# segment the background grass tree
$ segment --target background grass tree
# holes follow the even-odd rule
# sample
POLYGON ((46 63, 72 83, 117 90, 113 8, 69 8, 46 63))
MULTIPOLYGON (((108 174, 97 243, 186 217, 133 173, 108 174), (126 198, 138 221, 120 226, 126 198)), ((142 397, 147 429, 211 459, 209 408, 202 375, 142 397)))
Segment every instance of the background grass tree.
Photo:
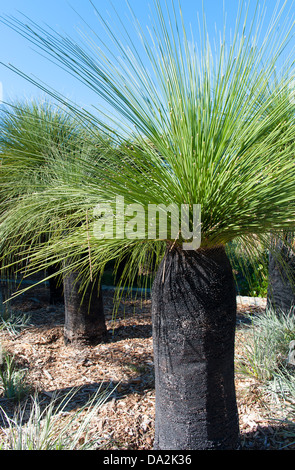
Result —
MULTIPOLYGON (((29 247, 36 246, 50 239, 52 219, 56 218, 61 226, 68 209, 64 205, 56 206, 54 194, 51 193, 51 212, 46 211, 45 206, 42 206, 42 217, 38 209, 33 218, 25 208, 24 199, 31 197, 34 202, 34 208, 38 207, 38 196, 58 178, 59 171, 66 178, 70 178, 71 165, 75 164, 74 155, 82 153, 83 147, 92 145, 91 156, 99 155, 89 132, 71 116, 69 112, 45 101, 39 103, 35 101, 10 104, 1 110, 1 138, 0 142, 1 160, 1 248, 6 275, 13 278, 15 273, 24 275, 28 263, 24 254, 29 247), (21 210, 15 210, 18 203, 21 210)), ((63 282, 62 275, 57 275, 61 268, 60 262, 53 265, 49 264, 44 266, 49 282, 51 303, 65 301, 65 324, 64 333, 66 342, 101 341, 105 336, 106 329, 105 325, 102 294, 95 280, 87 293, 80 293, 77 272, 68 271, 63 282)), ((64 225, 62 229, 66 230, 68 226, 64 225)))
MULTIPOLYGON (((295 262, 294 239, 294 231, 286 229, 280 232, 271 234, 269 244, 269 256, 268 279, 267 303, 268 308, 288 314, 295 306, 295 262)), ((294 111, 291 107, 289 116, 283 121, 284 125, 292 127, 294 132, 295 126, 295 118, 294 111)), ((295 92, 294 81, 290 83, 290 90, 287 90, 287 100, 289 99, 294 106, 295 100, 294 96, 295 92)), ((281 92, 276 98, 280 104, 283 95, 281 92)), ((294 156, 294 141, 289 142, 294 156)))
MULTIPOLYGON (((286 96, 290 81, 287 71, 278 81, 274 81, 274 66, 291 37, 293 22, 283 18, 284 8, 275 11, 262 39, 263 14, 257 9, 253 20, 240 7, 235 30, 229 41, 225 29, 216 40, 213 51, 207 32, 205 18, 197 41, 187 35, 180 12, 172 5, 163 10, 156 0, 152 27, 146 32, 134 17, 133 27, 137 30, 140 42, 132 42, 126 25, 121 22, 123 38, 97 13, 116 51, 112 53, 93 30, 80 44, 68 37, 35 24, 11 18, 3 20, 38 47, 106 101, 116 112, 110 117, 117 126, 112 136, 117 145, 124 144, 126 136, 137 144, 128 148, 119 170, 116 151, 96 171, 103 175, 99 184, 93 174, 87 180, 87 187, 80 189, 80 199, 88 193, 88 202, 95 195, 96 203, 113 203, 118 196, 124 197, 125 205, 136 204, 148 211, 148 205, 189 204, 191 219, 194 204, 201 204, 202 235, 200 247, 194 250, 183 249, 184 239, 181 232, 176 236, 157 237, 153 240, 128 236, 99 239, 95 236, 95 215, 63 238, 56 230, 49 243, 33 254, 32 263, 39 267, 49 253, 52 262, 64 257, 67 249, 78 259, 86 238, 91 247, 92 273, 99 272, 107 261, 128 255, 126 274, 131 279, 141 262, 148 259, 149 253, 156 253, 157 269, 152 291, 152 311, 156 398, 155 449, 237 449, 239 440, 239 426, 234 381, 234 349, 236 305, 236 293, 231 266, 225 251, 226 245, 233 240, 253 245, 273 231, 294 227, 294 169, 291 126, 286 126, 285 119, 294 112, 294 106, 286 96), (276 95, 283 96, 279 105, 276 95)), ((85 112, 84 116, 92 125, 109 132, 109 127, 99 116, 85 112)), ((67 183, 68 202, 75 190, 73 185, 67 183)), ((89 281, 89 271, 85 270, 85 286, 89 281)), ((53 92, 55 98, 64 102, 64 97, 53 92)), ((89 159, 83 162, 85 168, 93 163, 89 159)), ((10 67, 28 79, 27 75, 10 67)))
POLYGON ((293 310, 295 306, 295 263, 294 240, 294 232, 286 231, 272 236, 271 241, 271 246, 269 254, 268 284, 267 299, 268 308, 286 313, 286 314, 293 310))

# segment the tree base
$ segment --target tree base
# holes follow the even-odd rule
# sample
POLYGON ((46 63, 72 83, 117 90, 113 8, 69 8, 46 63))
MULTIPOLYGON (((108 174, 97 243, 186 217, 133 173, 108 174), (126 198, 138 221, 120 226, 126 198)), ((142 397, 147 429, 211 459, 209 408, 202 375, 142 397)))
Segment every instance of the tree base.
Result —
POLYGON ((77 278, 77 273, 73 272, 64 277, 65 320, 64 331, 64 338, 65 344, 69 344, 86 345, 86 344, 95 345, 105 341, 107 337, 107 329, 106 329, 102 294, 97 281, 89 284, 86 292, 80 292, 80 284, 77 278))
POLYGON ((177 250, 167 251, 155 278, 152 294, 152 314, 155 369, 156 410, 154 449, 166 450, 237 449, 239 445, 239 428, 234 379, 234 348, 236 317, 236 292, 231 267, 223 247, 217 249, 182 252, 177 250))
POLYGON ((271 244, 272 246, 269 255, 269 266, 268 270, 269 276, 267 298, 267 308, 273 310, 287 314, 293 309, 295 310, 295 250, 291 248, 294 241, 293 234, 284 234, 283 232, 281 238, 272 236, 271 244))

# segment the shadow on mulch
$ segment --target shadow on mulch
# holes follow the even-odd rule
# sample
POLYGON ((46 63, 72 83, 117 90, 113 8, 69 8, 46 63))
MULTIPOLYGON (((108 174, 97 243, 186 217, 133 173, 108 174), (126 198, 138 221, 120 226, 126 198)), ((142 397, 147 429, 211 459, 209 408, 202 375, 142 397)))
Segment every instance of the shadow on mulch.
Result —
POLYGON ((269 426, 258 426, 255 431, 242 433, 241 438, 241 446, 242 450, 295 450, 295 424, 291 423, 290 424, 269 426))
MULTIPOLYGON (((53 413, 62 411, 65 412, 77 411, 85 406, 98 393, 97 400, 104 396, 104 403, 111 401, 118 401, 133 393, 142 394, 147 391, 147 386, 141 387, 141 377, 139 374, 136 385, 132 380, 124 382, 104 382, 95 382, 81 386, 67 387, 59 389, 47 391, 45 390, 38 392, 38 404, 42 413, 49 404, 54 402, 53 413)), ((22 423, 23 425, 28 422, 34 398, 33 394, 27 397, 19 402, 6 398, 0 398, 0 427, 5 428, 9 426, 5 414, 10 418, 14 418, 21 409, 22 423)), ((151 385, 148 389, 154 389, 151 385)))
POLYGON ((133 339, 137 338, 139 339, 150 338, 152 335, 152 329, 151 325, 145 324, 137 324, 136 327, 132 325, 120 326, 114 329, 108 329, 108 342, 117 342, 123 339, 133 339))

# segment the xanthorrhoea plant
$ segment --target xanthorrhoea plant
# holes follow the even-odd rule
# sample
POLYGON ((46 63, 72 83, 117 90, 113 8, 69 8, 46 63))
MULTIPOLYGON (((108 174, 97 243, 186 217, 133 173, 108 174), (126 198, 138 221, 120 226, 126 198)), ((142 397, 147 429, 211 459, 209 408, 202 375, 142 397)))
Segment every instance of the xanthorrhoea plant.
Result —
MULTIPOLYGON (((63 222, 68 211, 73 211, 73 197, 70 208, 59 198, 59 205, 56 204, 56 198, 52 192, 47 200, 50 205, 51 211, 39 196, 51 185, 56 184, 56 171, 60 181, 71 178, 71 168, 75 163, 75 158, 78 153, 81 161, 81 154, 87 146, 87 156, 96 159, 101 157, 97 147, 98 141, 94 144, 92 135, 66 111, 46 102, 27 102, 11 104, 1 110, 0 128, 1 132, 0 144, 1 210, 0 222, 1 238, 0 246, 4 264, 9 275, 16 271, 25 271, 27 264, 25 254, 29 248, 32 250, 51 238, 53 220, 58 220, 58 226, 62 227, 65 232, 68 228, 68 224, 63 222)), ((44 267, 49 276, 51 304, 65 300, 65 340, 71 342, 97 342, 105 337, 106 330, 101 292, 95 279, 83 297, 78 288, 77 272, 69 271, 65 276, 63 289, 61 279, 55 275, 60 269, 60 261, 54 265, 50 264, 44 267)), ((75 167, 75 178, 79 185, 83 176, 83 171, 79 173, 75 167)), ((81 223, 81 212, 79 212, 79 223, 81 223)))
MULTIPOLYGON (((0 142, 0 152, 1 166, 0 170, 1 180, 1 213, 15 205, 16 201, 23 196, 45 188, 51 177, 48 171, 48 167, 56 158, 57 151, 63 152, 64 157, 82 142, 81 130, 76 121, 72 119, 66 110, 58 110, 51 104, 45 101, 41 103, 33 102, 17 102, 1 107, 0 122, 1 133, 0 142)), ((1 236, 1 244, 5 243, 1 236)))
MULTIPOLYGON (((18 197, 36 190, 42 182, 42 174, 52 155, 55 147, 64 146, 69 142, 77 123, 70 119, 67 112, 56 112, 50 104, 44 101, 43 103, 31 102, 17 102, 1 107, 0 123, 1 131, 0 143, 1 155, 1 211, 5 212, 9 206, 13 206, 18 197)), ((50 281, 52 292, 57 292, 54 281, 50 281)), ((3 235, 1 241, 2 247, 6 245, 3 235)))
MULTIPOLYGON (((283 75, 279 81, 272 80, 276 62, 290 38, 293 24, 282 20, 283 10, 276 10, 265 36, 261 38, 263 13, 242 21, 243 9, 239 10, 236 30, 228 46, 224 29, 212 52, 205 24, 198 45, 192 36, 189 40, 181 17, 173 6, 164 11, 156 0, 154 22, 147 35, 134 19, 145 58, 140 54, 138 43, 132 42, 123 23, 127 47, 108 24, 101 19, 112 41, 115 52, 84 36, 84 45, 32 23, 26 24, 16 19, 5 19, 6 23, 35 44, 104 99, 117 112, 112 117, 118 130, 113 134, 120 144, 126 139, 127 123, 131 124, 128 139, 134 142, 127 150, 118 170, 118 156, 115 151, 98 171, 104 177, 94 183, 89 178, 81 193, 96 190, 98 204, 124 200, 129 216, 122 231, 122 211, 115 214, 116 231, 97 237, 95 211, 88 225, 78 227, 64 240, 57 235, 47 254, 63 256, 71 240, 72 254, 80 252, 86 238, 91 247, 92 269, 99 271, 107 260, 130 253, 130 273, 144 258, 149 249, 166 243, 166 251, 158 268, 152 290, 152 312, 155 364, 156 408, 155 449, 182 449, 236 448, 240 439, 234 381, 234 348, 236 297, 231 267, 225 252, 226 244, 237 237, 250 244, 253 233, 258 239, 271 231, 294 226, 294 182, 295 170, 292 158, 293 129, 285 124, 294 111, 294 106, 288 98, 288 75, 283 75), (148 214, 148 204, 168 206, 186 204, 190 209, 191 223, 194 205, 201 205, 201 244, 194 249, 183 249, 188 236, 170 231, 154 241, 147 238, 148 228, 134 213, 148 214), (144 237, 139 233, 137 223, 146 229, 144 237), (274 99, 280 93, 282 100, 274 99)), ((101 118, 85 112, 83 116, 99 128, 108 128, 101 118)), ((54 92, 55 99, 64 99, 54 92)), ((39 250, 36 261, 43 256, 39 250)), ((68 185, 69 196, 73 189, 68 185)))
POLYGON ((287 315, 295 306, 295 264, 294 241, 294 232, 284 231, 280 233, 272 236, 270 244, 269 259, 267 302, 268 308, 287 315))
MULTIPOLYGON (((268 282, 267 301, 268 309, 276 310, 281 313, 288 314, 295 305, 295 262, 294 239, 294 233, 290 228, 277 233, 272 232, 269 242, 268 282)), ((291 108, 291 114, 285 125, 290 126, 294 129, 294 113, 291 108)), ((291 96, 288 97, 294 105, 295 104, 294 95, 294 80, 291 84, 291 96)), ((294 144, 295 138, 289 145, 294 149, 294 144)), ((279 101, 283 98, 281 94, 276 97, 279 101)))

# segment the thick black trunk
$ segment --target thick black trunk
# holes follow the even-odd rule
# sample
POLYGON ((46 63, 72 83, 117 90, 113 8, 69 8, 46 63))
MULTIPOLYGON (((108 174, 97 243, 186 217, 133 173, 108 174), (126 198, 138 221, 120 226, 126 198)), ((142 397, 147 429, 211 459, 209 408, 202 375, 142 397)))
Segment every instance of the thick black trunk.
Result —
POLYGON ((292 250, 292 243, 294 243, 294 239, 293 234, 282 234, 282 237, 273 237, 271 242, 272 246, 269 255, 268 281, 267 304, 268 308, 286 313, 288 314, 295 305, 295 253, 293 248, 292 250))
POLYGON ((210 250, 188 251, 167 251, 155 278, 152 295, 152 310, 155 374, 156 402, 155 437, 154 448, 163 450, 206 449, 237 449, 239 441, 239 428, 234 379, 234 350, 236 315, 236 292, 231 267, 223 247, 210 250))
POLYGON ((79 292, 80 282, 77 280, 78 276, 78 272, 72 272, 64 277, 64 291, 65 313, 64 338, 66 344, 70 343, 81 344, 98 344, 106 339, 107 330, 106 329, 103 302, 101 290, 98 286, 98 281, 91 282, 88 287, 86 292, 79 292))
MULTIPOLYGON (((59 276, 54 276, 49 279, 49 282, 50 304, 55 305, 55 304, 64 302, 63 285, 63 284, 59 276)), ((59 266, 55 265, 56 266, 49 266, 47 269, 47 274, 51 276, 52 275, 56 273, 59 269, 59 266)))

